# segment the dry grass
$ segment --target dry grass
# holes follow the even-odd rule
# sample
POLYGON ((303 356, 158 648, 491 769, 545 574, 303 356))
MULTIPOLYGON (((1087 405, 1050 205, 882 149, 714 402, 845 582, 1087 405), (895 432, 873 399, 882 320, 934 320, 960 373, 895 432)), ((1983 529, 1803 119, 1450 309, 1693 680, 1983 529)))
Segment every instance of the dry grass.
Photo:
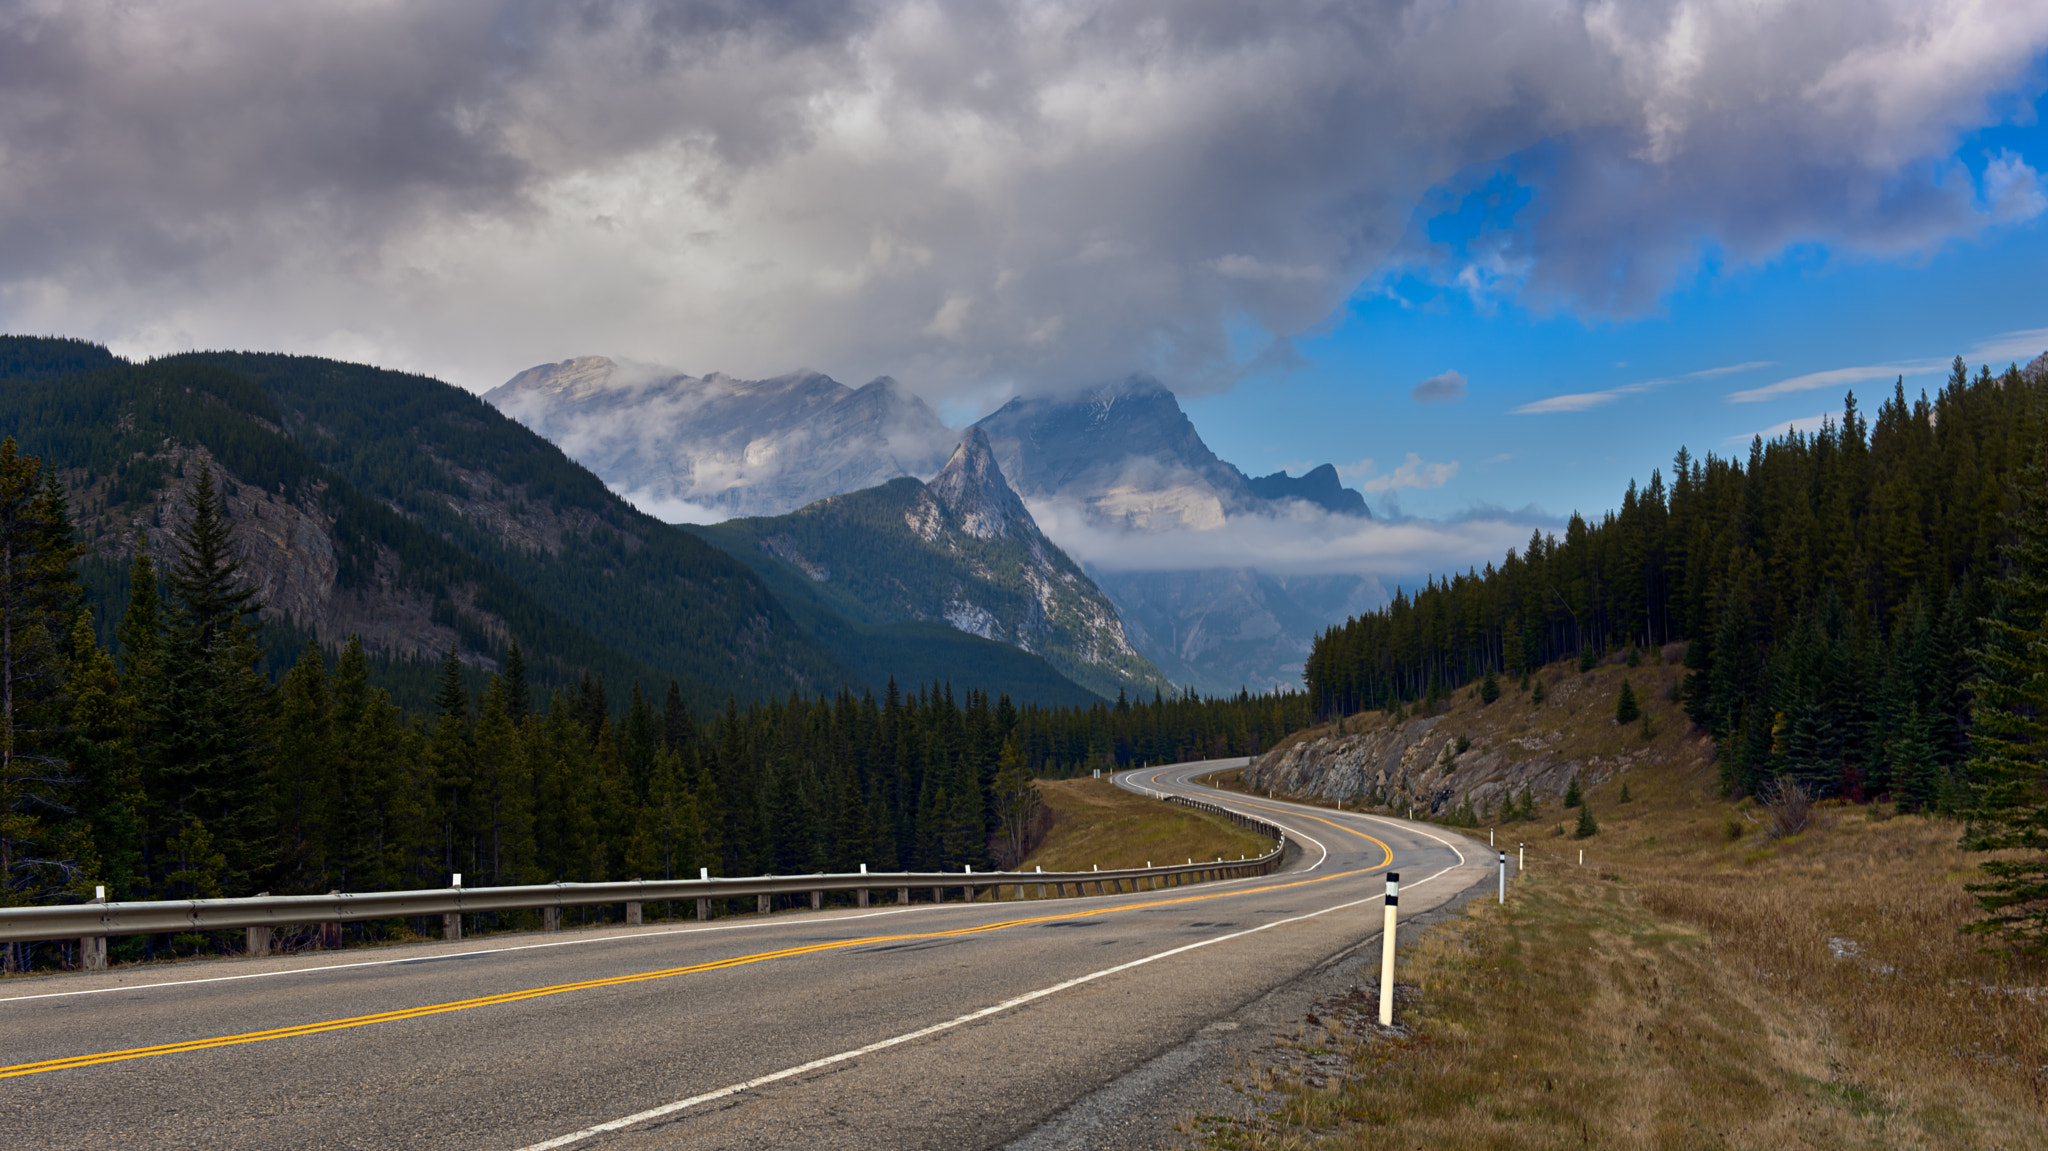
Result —
MULTIPOLYGON (((1506 1147, 2048 1147, 2048 966, 1982 950, 1982 938, 1959 933, 1974 909, 1962 887, 1979 860, 1956 849, 1957 825, 1838 803, 1817 804, 1807 831, 1771 840, 1760 808, 1720 800, 1702 742, 1660 732, 1660 755, 1589 793, 1602 830, 1584 843, 1547 836, 1560 811, 1552 804, 1535 826, 1503 828, 1502 841, 1529 840, 1530 864, 1503 908, 1486 898, 1403 953, 1402 979, 1415 993, 1402 1018, 1413 1033, 1389 1038, 1372 1027, 1308 1026, 1296 1048, 1339 1053, 1346 1071, 1324 1089, 1298 1076, 1281 1076, 1284 1103, 1269 1127, 1210 1131, 1212 1146, 1257 1148, 1403 1146, 1506 1147), (1617 802, 1625 779, 1634 802, 1617 802)), ((1571 742, 1613 739, 1581 714, 1560 726, 1571 742)), ((1542 722, 1523 703, 1483 717, 1489 727, 1542 722)))
POLYGON ((1095 866, 1111 869, 1161 865, 1193 859, 1255 857, 1271 849, 1273 840, 1248 831, 1225 819, 1116 788, 1109 780, 1091 778, 1040 782, 1038 786, 1055 821, 1045 840, 1020 865, 1021 871, 1041 866, 1048 871, 1085 871, 1095 866))

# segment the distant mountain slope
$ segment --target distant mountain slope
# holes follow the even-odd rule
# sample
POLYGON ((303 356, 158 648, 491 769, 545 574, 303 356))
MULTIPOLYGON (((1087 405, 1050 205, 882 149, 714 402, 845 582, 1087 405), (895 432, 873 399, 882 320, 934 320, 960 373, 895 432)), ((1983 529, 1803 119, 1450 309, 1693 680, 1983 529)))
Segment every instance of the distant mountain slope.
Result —
MULTIPOLYGON (((203 462, 220 474, 237 541, 271 613, 333 644, 355 631, 384 656, 434 658, 454 643, 488 667, 516 637, 535 662, 537 678, 562 682, 587 669, 618 683, 637 677, 651 687, 676 676, 699 706, 784 692, 795 685, 828 691, 846 678, 839 664, 795 625, 751 570, 701 542, 633 511, 557 450, 458 389, 416 376, 304 357, 204 353, 135 365, 97 356, 75 357, 68 367, 113 364, 87 373, 0 381, 0 425, 65 476, 96 584, 116 583, 140 535, 160 563, 167 560, 187 489, 203 462)), ((47 361, 64 351, 48 341, 0 338, 0 365, 47 361)))
POLYGON ((984 434, 972 430, 929 486, 907 476, 867 490, 831 497, 784 516, 742 519, 693 529, 762 569, 779 569, 784 576, 776 586, 807 591, 814 601, 856 624, 870 625, 905 621, 944 621, 956 629, 1035 653, 1065 677, 1105 697, 1122 690, 1150 692, 1169 686, 1156 668, 1130 645, 1113 606, 1088 577, 1042 533, 1006 481, 984 434))
POLYGON ((1335 513, 1369 518, 1370 513, 1362 494, 1353 489, 1343 487, 1336 468, 1326 463, 1310 470, 1299 477, 1290 477, 1285 470, 1249 480, 1250 490, 1257 496, 1268 501, 1301 500, 1335 513))
MULTIPOLYGON (((1333 466, 1325 464, 1297 478, 1283 471, 1253 480, 1214 454, 1180 408, 1173 393, 1148 376, 1135 375, 1117 384, 1066 396, 1017 398, 975 425, 987 433, 1002 467, 1025 499, 1072 503, 1098 526, 1128 531, 1131 549, 1143 549, 1146 533, 1183 529, 1197 531, 1220 529, 1233 517, 1274 513, 1297 499, 1333 513, 1364 518, 1370 515, 1361 493, 1343 486, 1333 466)), ((1200 570, 1093 572, 1124 618, 1132 642, 1178 682, 1211 693, 1299 685, 1303 662, 1318 632, 1380 602, 1378 582, 1366 576, 1275 577, 1244 565, 1200 570)))
POLYGON ((485 400, 555 443, 640 507, 670 520, 781 514, 831 495, 872 487, 901 475, 929 476, 940 467, 955 437, 923 401, 885 376, 855 390, 816 372, 801 372, 762 381, 738 380, 718 374, 698 377, 592 356, 531 368, 485 395, 485 400))
POLYGON ((1210 694, 1232 694, 1242 687, 1298 686, 1315 636, 1335 622, 1373 610, 1386 600, 1377 579, 1347 575, 1279 576, 1249 568, 1222 568, 1197 571, 1091 571, 1092 577, 1117 606, 1132 643, 1176 682, 1210 694))

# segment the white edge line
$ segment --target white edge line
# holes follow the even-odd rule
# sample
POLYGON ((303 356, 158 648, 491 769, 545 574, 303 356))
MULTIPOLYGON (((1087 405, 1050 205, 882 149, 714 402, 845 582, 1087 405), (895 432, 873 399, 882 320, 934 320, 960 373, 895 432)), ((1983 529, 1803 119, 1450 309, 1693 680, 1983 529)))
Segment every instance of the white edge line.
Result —
MULTIPOLYGON (((643 1124, 652 1120, 841 1063, 980 1020, 1093 981, 1197 949, 1331 913, 1379 901, 1382 896, 1372 896, 1236 932, 1180 946, 1103 969, 1012 998, 942 1022, 696 1096, 686 1098, 520 1148, 519 1151, 549 1151, 600 1135, 643 1124)), ((1409 886, 1418 886, 1460 866, 1453 865, 1409 886)))

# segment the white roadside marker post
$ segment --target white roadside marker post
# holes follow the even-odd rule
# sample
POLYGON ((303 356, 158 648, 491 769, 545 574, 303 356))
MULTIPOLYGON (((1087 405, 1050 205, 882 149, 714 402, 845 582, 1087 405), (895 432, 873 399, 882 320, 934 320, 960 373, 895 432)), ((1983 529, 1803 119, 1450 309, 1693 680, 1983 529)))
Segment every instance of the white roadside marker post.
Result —
POLYGON ((1382 1027, 1391 1027, 1393 1020, 1394 969, 1395 962, 1399 873, 1389 872, 1386 877, 1387 885, 1385 895, 1379 1021, 1382 1027))
MULTIPOLYGON (((460 911, 443 915, 444 940, 460 940, 462 936, 462 917, 460 911)), ((463 885, 461 873, 453 873, 450 888, 459 892, 463 885)))
POLYGON ((1499 853, 1499 903, 1504 905, 1505 897, 1506 874, 1505 853, 1503 848, 1499 853))
POLYGON ((1525 868, 1525 858, 1526 846, 1525 842, 1518 842, 1518 855, 1517 872, 1519 877, 1519 872, 1525 868))

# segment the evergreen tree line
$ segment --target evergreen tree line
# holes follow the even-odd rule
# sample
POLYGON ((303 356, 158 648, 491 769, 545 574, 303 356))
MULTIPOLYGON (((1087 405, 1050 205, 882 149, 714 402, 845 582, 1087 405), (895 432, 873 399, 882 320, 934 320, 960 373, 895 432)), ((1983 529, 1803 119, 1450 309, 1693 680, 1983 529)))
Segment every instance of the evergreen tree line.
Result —
POLYGON ((409 714, 371 680, 372 662, 355 638, 333 653, 311 641, 276 684, 261 673, 262 608, 242 578, 212 474, 201 470, 167 571, 138 547, 111 651, 102 646, 76 575, 79 554, 61 484, 8 439, 0 453, 0 906, 84 897, 101 884, 120 900, 442 887, 459 871, 470 886, 837 870, 946 870, 1014 862, 1026 837, 1034 779, 1155 761, 1255 753, 1313 718, 1302 693, 1208 699, 1191 695, 1070 707, 1015 706, 1008 696, 936 683, 909 691, 788 697, 696 715, 673 679, 658 700, 634 682, 620 703, 591 675, 538 701, 517 642, 479 691, 451 648, 430 711, 409 714))
POLYGON ((1688 714, 1718 741, 1724 785, 1738 793, 1790 779, 1816 795, 1891 796, 1908 808, 1967 806, 1970 705, 1986 618, 1998 606, 1993 587, 2021 493, 2014 478, 2042 448, 2043 381, 2018 372, 1969 374, 1959 357, 1938 395, 1909 400, 1900 381, 1871 423, 1848 395, 1841 423, 1751 444, 1746 462, 1678 451, 1668 489, 1661 471, 1625 492, 1620 509, 1591 524, 1575 513, 1561 537, 1539 532, 1499 565, 1437 581, 1320 635, 1305 668, 1309 694, 1321 715, 1399 706, 1492 674, 1522 676, 1551 661, 1576 657, 1585 669, 1607 651, 1686 641, 1683 701, 1688 714))

